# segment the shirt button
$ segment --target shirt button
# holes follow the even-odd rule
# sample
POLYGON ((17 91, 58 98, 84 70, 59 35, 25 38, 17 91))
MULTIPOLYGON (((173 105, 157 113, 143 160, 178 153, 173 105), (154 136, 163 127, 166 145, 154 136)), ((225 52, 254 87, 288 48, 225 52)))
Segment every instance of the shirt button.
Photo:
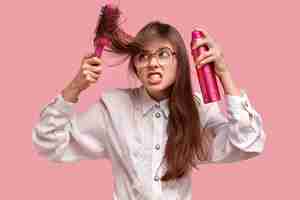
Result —
POLYGON ((160 145, 158 144, 156 144, 155 149, 158 150, 160 149, 160 145))
POLYGON ((159 181, 159 176, 155 175, 154 179, 155 181, 159 181))
POLYGON ((158 118, 159 118, 161 114, 158 112, 154 115, 158 118))

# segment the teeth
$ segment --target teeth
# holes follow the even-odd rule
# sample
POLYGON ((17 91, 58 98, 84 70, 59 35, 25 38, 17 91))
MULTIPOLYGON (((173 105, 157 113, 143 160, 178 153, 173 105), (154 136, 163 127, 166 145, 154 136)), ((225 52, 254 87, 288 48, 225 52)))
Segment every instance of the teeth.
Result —
POLYGON ((160 75, 158 74, 151 74, 150 77, 160 77, 160 75))
POLYGON ((160 77, 162 76, 158 73, 153 73, 148 76, 150 77, 155 75, 160 77))
POLYGON ((151 81, 156 82, 161 80, 161 78, 160 74, 151 74, 149 77, 151 81))

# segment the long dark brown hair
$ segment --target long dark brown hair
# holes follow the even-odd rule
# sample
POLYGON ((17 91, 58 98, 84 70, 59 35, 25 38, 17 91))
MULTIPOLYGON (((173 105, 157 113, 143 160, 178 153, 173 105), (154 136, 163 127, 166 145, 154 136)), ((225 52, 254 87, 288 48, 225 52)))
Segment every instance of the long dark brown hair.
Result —
POLYGON ((124 40, 119 40, 117 37, 112 39, 112 48, 114 52, 121 54, 128 54, 129 62, 128 69, 134 76, 138 77, 136 69, 134 65, 133 58, 137 53, 143 50, 143 44, 156 38, 168 40, 175 48, 177 63, 177 72, 175 82, 170 86, 169 107, 170 112, 167 127, 168 139, 166 145, 164 158, 167 164, 167 171, 161 179, 163 181, 173 180, 181 177, 187 174, 193 167, 197 169, 196 162, 210 160, 210 153, 209 149, 210 139, 209 135, 200 122, 199 113, 193 94, 190 69, 191 69, 187 50, 185 46, 184 41, 179 32, 171 25, 157 21, 152 21, 144 26, 131 41, 124 42, 124 40))

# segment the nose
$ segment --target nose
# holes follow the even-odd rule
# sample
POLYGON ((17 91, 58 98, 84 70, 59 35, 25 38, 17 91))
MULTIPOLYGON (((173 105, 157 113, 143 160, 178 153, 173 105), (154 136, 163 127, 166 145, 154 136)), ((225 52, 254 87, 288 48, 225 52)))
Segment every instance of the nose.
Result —
POLYGON ((159 65, 157 60, 155 56, 153 55, 149 57, 149 66, 158 66, 159 65))

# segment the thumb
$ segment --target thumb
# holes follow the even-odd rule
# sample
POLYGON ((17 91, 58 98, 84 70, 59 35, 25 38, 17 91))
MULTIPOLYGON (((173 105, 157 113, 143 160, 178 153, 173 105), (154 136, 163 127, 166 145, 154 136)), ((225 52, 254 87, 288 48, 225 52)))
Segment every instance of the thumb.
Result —
POLYGON ((81 62, 82 65, 85 60, 90 58, 94 56, 94 53, 88 52, 90 53, 84 53, 86 54, 82 57, 81 62))

